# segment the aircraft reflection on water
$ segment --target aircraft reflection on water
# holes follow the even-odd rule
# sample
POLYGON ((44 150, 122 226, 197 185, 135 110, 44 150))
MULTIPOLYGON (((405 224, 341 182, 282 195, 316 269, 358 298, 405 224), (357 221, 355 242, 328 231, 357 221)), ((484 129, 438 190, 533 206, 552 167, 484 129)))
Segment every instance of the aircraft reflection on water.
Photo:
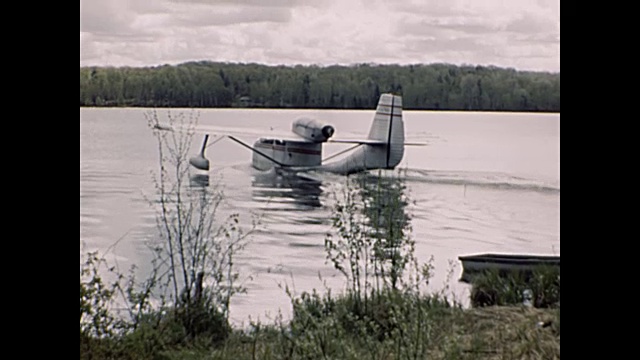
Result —
MULTIPOLYGON (((294 204, 296 207, 290 210, 299 210, 323 207, 320 199, 323 193, 322 186, 322 180, 304 176, 298 173, 283 171, 274 168, 268 171, 251 170, 251 179, 252 199, 257 202, 270 203, 294 204)), ((209 174, 198 173, 190 176, 190 187, 194 190, 207 188, 216 186, 216 184, 211 182, 209 174)))
POLYGON ((264 202, 275 203, 289 203, 291 202, 301 209, 314 208, 318 208, 322 206, 320 198, 323 193, 322 186, 322 181, 306 177, 301 176, 295 173, 284 172, 273 169, 270 171, 256 171, 252 179, 252 192, 254 200, 264 202))
POLYGON ((190 177, 190 186, 193 188, 205 188, 210 186, 210 182, 209 175, 207 174, 195 174, 190 177))
MULTIPOLYGON (((403 180, 396 176, 383 176, 377 173, 371 173, 367 172, 354 175, 347 178, 341 178, 338 184, 347 185, 343 190, 336 190, 330 186, 334 184, 332 179, 317 178, 277 169, 265 172, 261 171, 255 172, 252 179, 252 194, 255 201, 277 204, 294 204, 293 208, 287 210, 305 210, 323 207, 324 192, 342 191, 342 194, 336 194, 339 200, 345 202, 344 190, 352 191, 353 200, 368 204, 362 210, 371 223, 377 222, 380 227, 400 226, 404 228, 408 220, 406 212, 406 206, 408 202, 405 195, 405 185, 403 180)), ((333 198, 333 194, 326 194, 333 198)))
MULTIPOLYGON (((354 200, 368 204, 363 208, 364 214, 372 223, 377 222, 380 227, 391 227, 390 221, 398 225, 405 226, 409 218, 405 211, 408 203, 405 192, 405 180, 394 172, 386 172, 382 174, 376 171, 356 174, 343 178, 317 176, 307 173, 302 174, 273 168, 267 171, 251 170, 251 198, 256 202, 282 206, 269 207, 274 210, 296 211, 317 209, 330 204, 322 204, 328 194, 332 201, 337 198, 344 202, 345 196, 345 191, 349 191, 354 200), (336 189, 333 185, 339 185, 336 189)), ((191 188, 206 188, 212 186, 208 174, 198 174, 191 177, 191 188)))

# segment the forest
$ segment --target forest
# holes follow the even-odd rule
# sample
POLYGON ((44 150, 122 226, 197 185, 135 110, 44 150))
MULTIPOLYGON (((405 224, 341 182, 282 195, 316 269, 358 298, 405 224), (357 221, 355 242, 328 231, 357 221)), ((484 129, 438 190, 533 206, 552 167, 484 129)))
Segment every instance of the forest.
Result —
POLYGON ((201 61, 149 67, 80 67, 80 106, 133 107, 182 107, 195 108, 238 107, 293 108, 374 109, 381 93, 392 92, 403 96, 404 109, 416 110, 526 111, 531 112, 560 112, 560 73, 522 71, 500 67, 441 64, 385 65, 370 64, 322 66, 278 66, 201 61))

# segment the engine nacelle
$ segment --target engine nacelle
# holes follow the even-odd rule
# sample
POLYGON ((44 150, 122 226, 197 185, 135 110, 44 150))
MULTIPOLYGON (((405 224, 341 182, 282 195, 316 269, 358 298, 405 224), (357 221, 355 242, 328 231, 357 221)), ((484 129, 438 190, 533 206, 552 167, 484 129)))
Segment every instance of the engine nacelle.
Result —
POLYGON ((333 136, 335 129, 330 125, 326 125, 314 119, 306 118, 299 118, 293 122, 292 131, 296 134, 308 140, 315 142, 326 142, 329 138, 333 136))

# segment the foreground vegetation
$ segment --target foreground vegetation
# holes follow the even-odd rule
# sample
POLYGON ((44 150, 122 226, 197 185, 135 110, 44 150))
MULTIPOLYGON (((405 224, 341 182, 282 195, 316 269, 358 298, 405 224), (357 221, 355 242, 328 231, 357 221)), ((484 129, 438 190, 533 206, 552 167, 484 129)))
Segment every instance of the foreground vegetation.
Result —
POLYGON ((81 334, 80 341, 81 358, 166 359, 358 359, 366 358, 383 359, 560 359, 560 310, 530 308, 517 306, 462 309, 435 297, 388 293, 375 298, 368 313, 359 312, 353 305, 357 302, 349 295, 332 298, 327 295, 305 294, 293 302, 295 315, 290 322, 279 320, 272 324, 252 323, 248 328, 223 331, 224 327, 214 327, 215 323, 209 323, 210 329, 192 338, 188 337, 174 315, 151 315, 134 330, 120 336, 111 336, 98 339, 81 334))
POLYGON ((275 66, 208 62, 204 61, 144 68, 80 67, 80 106, 205 107, 224 107, 241 106, 279 108, 313 108, 368 109, 374 108, 381 93, 392 92, 402 95, 405 109, 500 111, 537 111, 560 112, 560 73, 529 72, 492 67, 439 64, 402 66, 398 65, 310 66, 275 66))
POLYGON ((465 309, 438 294, 429 295, 410 291, 385 291, 370 297, 366 308, 352 292, 334 296, 328 290, 325 294, 305 293, 298 297, 292 296, 293 318, 285 322, 281 317, 269 325, 253 321, 247 329, 233 329, 225 322, 214 316, 203 307, 192 319, 198 321, 197 332, 190 335, 187 330, 189 326, 178 307, 148 313, 136 322, 120 327, 119 332, 100 337, 92 336, 81 329, 80 342, 81 358, 158 359, 358 359, 366 358, 381 359, 560 359, 560 305, 544 308, 522 306, 520 301, 503 306, 494 306, 465 309))
POLYGON ((424 298, 420 303, 410 297, 403 300, 383 298, 385 308, 392 313, 398 313, 398 325, 385 336, 372 334, 370 329, 378 324, 365 318, 348 325, 338 323, 340 318, 336 315, 309 320, 311 316, 307 313, 295 319, 287 326, 254 327, 248 332, 234 333, 224 345, 214 349, 196 349, 166 352, 167 358, 188 358, 213 359, 217 358, 256 359, 456 359, 560 359, 559 310, 546 310, 511 307, 499 307, 465 310, 447 308, 440 304, 431 304, 424 298))
MULTIPOLYGON (((142 281, 137 281, 133 271, 128 275, 120 274, 96 253, 85 254, 80 267, 80 358, 85 359, 419 359, 425 358, 440 359, 554 359, 560 356, 559 272, 540 268, 530 278, 518 277, 504 278, 490 272, 478 278, 472 294, 473 308, 467 309, 448 299, 445 291, 428 293, 424 290, 430 279, 432 268, 429 262, 421 263, 414 255, 415 242, 411 238, 411 217, 407 210, 410 199, 401 176, 366 175, 351 177, 335 191, 331 230, 325 239, 326 262, 344 275, 346 288, 337 294, 328 289, 297 295, 284 288, 291 300, 292 319, 279 317, 271 323, 251 322, 247 328, 232 328, 227 317, 232 295, 245 290, 239 284, 233 258, 241 251, 254 226, 242 227, 236 214, 219 222, 215 213, 222 195, 215 186, 191 187, 188 180, 190 175, 185 161, 191 136, 157 130, 158 114, 149 113, 149 125, 158 140, 160 167, 156 197, 149 200, 157 209, 159 240, 151 243, 155 256, 149 276, 142 281)), ((169 123, 184 122, 191 123, 193 119, 169 115, 169 123)))

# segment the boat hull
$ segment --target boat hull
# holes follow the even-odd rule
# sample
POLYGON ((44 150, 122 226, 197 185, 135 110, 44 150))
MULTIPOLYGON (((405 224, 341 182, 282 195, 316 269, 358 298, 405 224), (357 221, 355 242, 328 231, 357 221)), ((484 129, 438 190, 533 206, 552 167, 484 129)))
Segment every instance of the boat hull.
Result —
POLYGON ((463 272, 459 281, 471 283, 474 277, 488 271, 496 271, 499 275, 504 276, 512 274, 522 274, 526 278, 532 274, 536 269, 545 268, 560 268, 560 256, 532 255, 499 254, 481 254, 477 255, 460 256, 458 259, 462 262, 463 272))

